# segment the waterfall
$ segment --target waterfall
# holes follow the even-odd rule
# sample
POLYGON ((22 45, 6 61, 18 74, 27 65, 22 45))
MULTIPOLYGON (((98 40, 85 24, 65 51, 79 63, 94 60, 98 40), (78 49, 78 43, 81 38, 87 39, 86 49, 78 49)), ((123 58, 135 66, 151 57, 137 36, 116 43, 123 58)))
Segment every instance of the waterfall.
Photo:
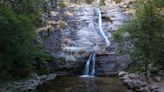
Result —
POLYGON ((94 78, 95 72, 95 65, 96 57, 96 53, 94 53, 90 55, 86 63, 83 76, 81 77, 88 77, 93 76, 94 78), (91 63, 91 61, 92 61, 92 62, 91 63), (91 71, 90 72, 90 70, 91 70, 91 71))
POLYGON ((90 66, 90 62, 92 57, 92 54, 91 54, 88 59, 85 66, 84 75, 89 75, 90 66))
POLYGON ((99 24, 99 28, 100 32, 106 43, 106 46, 109 46, 110 44, 110 43, 107 36, 105 34, 102 27, 102 17, 100 9, 98 7, 97 12, 98 10, 98 15, 99 19, 98 20, 99 24))
MULTIPOLYGON (((96 53, 94 53, 90 55, 86 63, 83 76, 81 77, 86 77, 95 76, 95 67, 96 63, 95 65, 96 61, 96 53)), ((100 33, 100 34, 104 40, 105 42, 106 47, 107 47, 111 44, 110 43, 107 36, 105 34, 102 27, 102 17, 101 13, 100 8, 97 8, 98 16, 98 26, 100 33)), ((100 4, 100 0, 97 0, 97 4, 99 5, 100 4)))

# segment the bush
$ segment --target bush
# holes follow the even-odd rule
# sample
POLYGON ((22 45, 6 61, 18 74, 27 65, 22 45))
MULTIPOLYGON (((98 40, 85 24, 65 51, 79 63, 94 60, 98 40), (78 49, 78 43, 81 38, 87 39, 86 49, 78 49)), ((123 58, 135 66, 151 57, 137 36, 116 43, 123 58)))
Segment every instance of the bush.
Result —
POLYGON ((32 51, 34 51, 33 55, 33 59, 35 63, 34 63, 33 67, 34 65, 34 71, 40 75, 44 74, 48 74, 49 73, 54 72, 55 68, 56 67, 51 67, 50 62, 51 64, 54 59, 55 58, 51 55, 49 54, 51 53, 49 53, 42 48, 36 48, 32 51))
POLYGON ((65 2, 59 2, 58 5, 60 8, 65 8, 66 6, 65 2))

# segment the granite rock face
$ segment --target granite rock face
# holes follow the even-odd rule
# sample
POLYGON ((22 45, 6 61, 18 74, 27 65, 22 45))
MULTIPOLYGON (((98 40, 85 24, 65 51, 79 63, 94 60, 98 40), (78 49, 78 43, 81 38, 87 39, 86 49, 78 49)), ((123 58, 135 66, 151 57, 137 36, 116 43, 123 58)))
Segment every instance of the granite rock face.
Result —
MULTIPOLYGON (((65 27, 58 30, 56 30, 61 32, 58 32, 58 37, 56 31, 54 31, 53 32, 50 36, 45 39, 45 45, 48 50, 53 53, 54 52, 56 52, 54 48, 56 47, 60 47, 60 50, 57 56, 62 57, 66 59, 66 61, 78 61, 78 58, 84 57, 89 55, 90 53, 95 52, 97 53, 100 52, 104 51, 106 47, 104 40, 99 31, 98 14, 97 7, 90 5, 78 5, 80 6, 72 7, 68 8, 68 9, 63 11, 59 13, 55 16, 52 16, 53 19, 50 21, 54 21, 54 22, 62 20, 63 22, 64 20, 67 25, 65 27), (55 45, 55 43, 59 43, 61 45, 55 45), (60 19, 56 18, 59 16, 61 17, 60 19), (61 14, 63 16, 60 16, 61 14)), ((53 29, 55 30, 55 28, 53 29)), ((107 33, 106 35, 108 35, 107 33)))
MULTIPOLYGON (((58 58, 62 58, 64 59, 59 61, 62 63, 63 62, 65 63, 63 65, 59 64, 59 67, 63 66, 65 67, 70 66, 68 67, 72 66, 72 68, 80 69, 82 68, 77 68, 85 65, 85 62, 91 53, 96 52, 97 56, 96 65, 97 74, 100 75, 108 75, 112 73, 116 73, 119 71, 126 69, 129 63, 129 59, 128 55, 121 55, 115 54, 118 45, 114 43, 113 43, 108 47, 105 45, 106 43, 103 38, 99 28, 99 21, 98 6, 93 4, 94 5, 82 4, 83 3, 77 4, 73 4, 69 3, 68 8, 64 9, 57 9, 51 12, 51 19, 48 21, 48 25, 51 25, 51 28, 47 29, 50 31, 42 31, 40 32, 47 36, 45 37, 44 38, 44 45, 47 50, 51 53, 58 58), (72 63, 67 63, 67 62, 71 62, 72 63), (73 67, 76 66, 78 67, 73 67)), ((102 17, 102 26, 104 34, 108 37, 109 41, 111 40, 111 33, 119 28, 123 25, 124 21, 128 20, 130 16, 128 15, 122 6, 122 4, 116 4, 112 2, 108 2, 109 5, 99 7, 101 11, 102 17)))

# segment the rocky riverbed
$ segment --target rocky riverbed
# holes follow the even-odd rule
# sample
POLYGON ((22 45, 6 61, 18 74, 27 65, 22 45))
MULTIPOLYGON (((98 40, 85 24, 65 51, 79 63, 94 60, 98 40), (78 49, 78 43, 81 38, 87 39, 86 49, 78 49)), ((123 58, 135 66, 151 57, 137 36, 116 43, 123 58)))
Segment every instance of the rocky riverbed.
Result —
POLYGON ((125 85, 127 85, 128 88, 131 89, 131 92, 135 91, 140 92, 164 92, 164 82, 163 77, 159 77, 158 75, 158 77, 154 77, 154 79, 152 79, 146 80, 145 76, 143 74, 131 73, 126 72, 122 71, 123 72, 119 72, 119 79, 121 79, 125 85))
POLYGON ((37 86, 41 85, 46 82, 52 80, 54 80, 56 76, 56 74, 52 74, 39 76, 35 74, 33 74, 33 78, 32 78, 28 80, 11 82, 4 84, 0 84, 0 92, 33 92, 37 87, 37 86))

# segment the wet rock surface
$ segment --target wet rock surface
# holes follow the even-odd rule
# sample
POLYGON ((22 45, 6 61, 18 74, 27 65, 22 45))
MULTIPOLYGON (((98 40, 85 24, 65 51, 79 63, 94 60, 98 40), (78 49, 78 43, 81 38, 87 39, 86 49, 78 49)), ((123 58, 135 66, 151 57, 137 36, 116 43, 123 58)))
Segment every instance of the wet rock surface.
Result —
MULTIPOLYGON (((48 20, 48 25, 51 25, 51 28, 49 28, 50 32, 46 31, 40 32, 47 36, 44 39, 44 44, 46 49, 56 57, 59 58, 59 64, 56 65, 62 70, 65 69, 69 69, 70 71, 69 73, 64 71, 60 71, 61 76, 62 75, 68 75, 76 72, 76 74, 80 74, 73 70, 80 70, 79 72, 83 72, 81 67, 83 67, 89 56, 92 52, 96 52, 98 56, 96 62, 96 66, 97 75, 106 75, 115 74, 119 71, 126 69, 129 63, 129 60, 128 55, 120 55, 116 54, 117 47, 118 45, 114 43, 113 43, 108 47, 106 47, 104 40, 102 36, 99 31, 98 12, 98 10, 97 12, 98 6, 93 4, 94 5, 80 4, 82 5, 74 4, 70 4, 67 9, 58 9, 51 11, 51 17, 49 21, 48 20), (64 58, 61 61, 60 58, 64 58)), ((101 6, 100 8, 102 16, 103 23, 102 24, 103 30, 106 36, 111 40, 111 33, 116 30, 123 25, 123 22, 127 21, 129 18, 132 12, 128 13, 126 12, 127 10, 122 6, 126 4, 116 4, 112 2, 107 4, 105 5, 107 6, 101 6)))

